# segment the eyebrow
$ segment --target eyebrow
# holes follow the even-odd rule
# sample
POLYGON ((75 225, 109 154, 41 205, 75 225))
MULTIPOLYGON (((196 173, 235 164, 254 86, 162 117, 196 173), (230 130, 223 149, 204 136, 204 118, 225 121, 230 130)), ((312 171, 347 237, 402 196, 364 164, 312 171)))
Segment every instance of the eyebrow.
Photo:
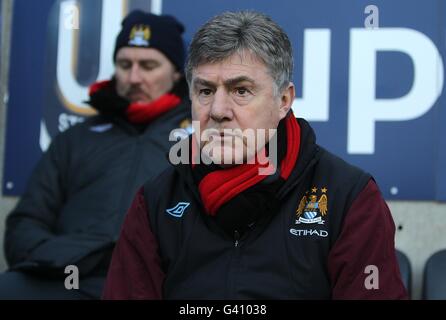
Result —
POLYGON ((215 83, 206 80, 201 78, 195 78, 193 81, 193 85, 195 88, 199 85, 201 85, 207 87, 212 87, 212 88, 216 87, 215 83))
MULTIPOLYGON (((160 64, 159 61, 152 59, 140 59, 142 60, 138 60, 135 62, 140 64, 143 63, 147 63, 160 64)), ((121 62, 129 62, 133 63, 134 61, 128 58, 120 58, 116 60, 118 63, 121 62)))
MULTIPOLYGON (((227 87, 232 87, 241 82, 250 82, 251 84, 255 84, 255 82, 252 78, 245 76, 241 76, 230 79, 224 81, 224 86, 227 87)), ((215 88, 217 86, 214 82, 210 81, 200 78, 195 78, 193 82, 193 86, 195 87, 198 85, 203 85, 203 86, 215 88)))

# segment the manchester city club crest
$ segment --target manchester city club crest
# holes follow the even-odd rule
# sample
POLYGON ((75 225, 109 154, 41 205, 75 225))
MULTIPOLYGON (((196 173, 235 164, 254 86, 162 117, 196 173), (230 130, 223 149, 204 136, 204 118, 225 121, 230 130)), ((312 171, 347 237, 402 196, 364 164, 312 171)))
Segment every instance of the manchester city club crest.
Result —
POLYGON ((324 224, 325 220, 323 219, 328 213, 328 207, 327 188, 323 188, 319 189, 316 187, 311 188, 311 193, 307 192, 302 198, 296 211, 297 218, 296 220, 296 224, 302 224, 300 223, 309 224, 324 224))
POLYGON ((138 46, 149 46, 149 41, 151 37, 151 30, 149 26, 143 25, 138 25, 140 26, 135 26, 131 31, 129 42, 129 45, 138 46))

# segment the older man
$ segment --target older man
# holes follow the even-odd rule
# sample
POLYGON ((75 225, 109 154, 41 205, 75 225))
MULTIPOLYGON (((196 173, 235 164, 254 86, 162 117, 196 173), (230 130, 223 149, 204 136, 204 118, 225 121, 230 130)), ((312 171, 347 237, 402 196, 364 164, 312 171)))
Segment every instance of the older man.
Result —
POLYGON ((264 15, 252 12, 223 13, 212 19, 199 30, 192 41, 186 72, 192 103, 192 116, 199 124, 193 138, 189 139, 189 163, 180 163, 168 169, 156 179, 149 182, 138 193, 126 218, 109 270, 104 297, 120 299, 133 298, 206 299, 398 299, 407 297, 398 269, 394 246, 394 225, 388 208, 374 180, 370 175, 338 158, 315 143, 315 134, 306 120, 295 118, 291 110, 295 89, 292 79, 293 62, 291 45, 287 36, 277 24, 264 15))
POLYGON ((187 94, 187 85, 183 75, 184 60, 183 25, 171 16, 159 16, 135 10, 124 19, 121 31, 117 38, 114 55, 116 71, 112 80, 95 83, 90 90, 90 104, 98 111, 98 115, 91 118, 56 137, 34 171, 25 194, 7 220, 5 239, 5 250, 10 272, 0 275, 0 299, 45 299, 100 298, 113 247, 118 237, 122 221, 134 195, 144 182, 167 167, 166 155, 170 148, 168 136, 172 130, 190 123, 190 104, 187 94))

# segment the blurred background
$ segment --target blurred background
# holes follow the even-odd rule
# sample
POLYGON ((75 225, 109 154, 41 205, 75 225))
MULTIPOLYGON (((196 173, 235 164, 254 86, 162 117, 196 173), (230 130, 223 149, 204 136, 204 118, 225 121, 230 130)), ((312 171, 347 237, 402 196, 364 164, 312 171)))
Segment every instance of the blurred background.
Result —
MULTIPOLYGON (((407 258, 413 298, 418 299, 422 293, 424 268, 429 257, 446 247, 446 112, 444 89, 444 72, 446 17, 446 0, 387 0, 373 1, 351 0, 274 0, 234 0, 216 1, 194 0, 0 0, 0 183, 0 247, 3 248, 4 220, 25 188, 29 175, 40 156, 48 147, 53 137, 94 113, 84 102, 88 99, 88 86, 95 81, 109 79, 113 71, 112 57, 114 42, 124 15, 132 9, 139 8, 156 13, 173 14, 186 25, 185 41, 189 42, 195 30, 212 16, 226 10, 252 9, 268 14, 284 28, 293 43, 295 63, 294 78, 298 96, 293 105, 295 116, 308 119, 315 128, 319 144, 348 161, 361 167, 373 175, 389 205, 396 225, 396 246, 407 258)), ((7 269, 2 249, 0 253, 0 272, 7 269)))

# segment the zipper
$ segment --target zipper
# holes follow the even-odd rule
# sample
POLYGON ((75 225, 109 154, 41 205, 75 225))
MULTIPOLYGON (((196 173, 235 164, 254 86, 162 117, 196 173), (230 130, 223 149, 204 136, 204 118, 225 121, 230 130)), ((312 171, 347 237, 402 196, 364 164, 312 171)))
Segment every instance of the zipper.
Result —
POLYGON ((226 297, 227 300, 231 300, 235 299, 237 295, 236 284, 236 276, 238 272, 240 255, 240 248, 239 250, 240 242, 240 234, 238 230, 235 230, 233 235, 234 245, 234 249, 231 255, 230 262, 227 274, 227 278, 226 297))
POLYGON ((236 230, 235 229, 234 236, 234 247, 237 248, 238 248, 239 244, 240 236, 239 232, 236 230))

